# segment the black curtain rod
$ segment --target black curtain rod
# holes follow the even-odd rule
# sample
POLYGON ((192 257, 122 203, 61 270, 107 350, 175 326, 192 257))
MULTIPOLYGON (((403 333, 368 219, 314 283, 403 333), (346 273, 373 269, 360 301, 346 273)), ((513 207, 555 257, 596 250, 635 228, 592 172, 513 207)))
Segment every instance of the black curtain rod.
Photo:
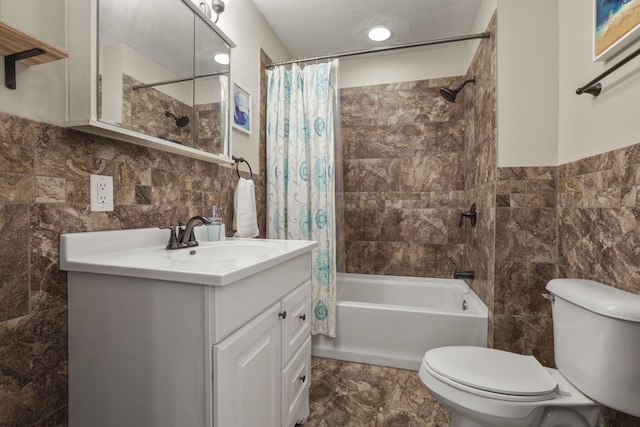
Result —
POLYGON ((329 59, 333 59, 351 56, 355 56, 359 55, 390 51, 415 47, 429 46, 434 45, 483 38, 491 38, 491 32, 485 32, 483 33, 475 34, 464 36, 460 36, 406 44, 388 47, 376 48, 364 50, 339 53, 306 58, 302 58, 291 60, 273 62, 267 67, 270 68, 281 65, 286 65, 301 62, 305 62, 329 59))
POLYGON ((598 82, 621 67, 640 54, 640 48, 630 54, 619 62, 590 81, 581 87, 576 90, 576 94, 580 95, 584 93, 590 94, 594 96, 598 96, 602 89, 602 84, 598 82))

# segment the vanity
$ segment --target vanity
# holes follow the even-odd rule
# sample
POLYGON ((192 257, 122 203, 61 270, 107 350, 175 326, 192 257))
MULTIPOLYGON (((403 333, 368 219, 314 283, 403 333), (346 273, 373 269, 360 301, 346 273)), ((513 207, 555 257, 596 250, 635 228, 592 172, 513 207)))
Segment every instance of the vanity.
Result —
POLYGON ((199 246, 167 251, 168 230, 142 229, 63 234, 60 241, 60 267, 68 272, 69 348, 69 422, 71 426, 211 426, 218 427, 253 426, 294 426, 308 417, 311 352, 310 326, 311 314, 311 252, 316 242, 243 239, 233 239, 221 242, 206 242, 206 227, 196 227, 199 246))

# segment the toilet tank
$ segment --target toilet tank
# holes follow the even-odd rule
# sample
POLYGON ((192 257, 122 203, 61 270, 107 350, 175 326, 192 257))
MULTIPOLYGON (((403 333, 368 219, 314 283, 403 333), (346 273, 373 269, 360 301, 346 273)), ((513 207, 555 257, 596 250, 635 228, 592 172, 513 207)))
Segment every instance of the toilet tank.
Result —
POLYGON ((553 279, 545 286, 552 295, 552 307, 556 366, 563 375, 567 379, 582 392, 598 403, 635 416, 640 416, 640 296, 590 280, 572 279, 553 279))

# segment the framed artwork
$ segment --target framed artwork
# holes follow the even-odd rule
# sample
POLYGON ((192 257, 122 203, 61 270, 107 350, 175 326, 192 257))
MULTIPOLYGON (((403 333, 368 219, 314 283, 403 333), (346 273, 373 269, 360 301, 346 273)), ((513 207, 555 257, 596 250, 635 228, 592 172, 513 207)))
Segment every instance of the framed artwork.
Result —
POLYGON ((594 4, 594 61, 603 61, 612 57, 640 37, 640 0, 593 0, 594 4))
POLYGON ((234 82, 233 87, 233 127, 248 134, 251 134, 251 94, 234 82))

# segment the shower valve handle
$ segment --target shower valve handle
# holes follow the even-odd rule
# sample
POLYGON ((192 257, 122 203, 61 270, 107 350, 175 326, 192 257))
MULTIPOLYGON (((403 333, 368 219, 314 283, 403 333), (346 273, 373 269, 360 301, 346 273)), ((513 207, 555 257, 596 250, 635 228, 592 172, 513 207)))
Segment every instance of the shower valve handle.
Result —
POLYGON ((475 203, 474 202, 471 206, 470 211, 461 213, 461 219, 460 217, 459 227, 462 227, 464 218, 469 218, 473 227, 475 227, 477 222, 477 207, 475 203))

